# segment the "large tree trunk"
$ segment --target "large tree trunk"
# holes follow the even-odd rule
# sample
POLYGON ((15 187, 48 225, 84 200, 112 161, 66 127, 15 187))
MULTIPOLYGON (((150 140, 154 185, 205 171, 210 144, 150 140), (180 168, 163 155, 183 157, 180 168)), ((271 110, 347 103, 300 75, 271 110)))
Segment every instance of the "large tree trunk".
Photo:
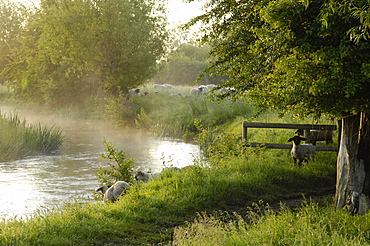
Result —
POLYGON ((336 201, 336 207, 341 208, 345 207, 349 209, 352 214, 359 213, 366 213, 370 206, 369 198, 370 192, 370 138, 369 129, 370 131, 369 117, 369 113, 361 113, 357 115, 345 117, 342 120, 341 136, 337 162, 337 168, 336 201))

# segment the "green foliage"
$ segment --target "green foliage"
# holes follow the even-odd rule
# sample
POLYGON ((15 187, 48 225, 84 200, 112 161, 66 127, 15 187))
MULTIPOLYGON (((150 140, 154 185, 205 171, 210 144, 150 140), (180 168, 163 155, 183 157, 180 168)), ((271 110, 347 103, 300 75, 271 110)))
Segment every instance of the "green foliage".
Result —
POLYGON ((227 87, 234 87, 240 92, 238 96, 251 98, 262 109, 276 109, 284 113, 291 113, 302 118, 311 115, 318 118, 322 116, 340 117, 345 114, 368 111, 369 107, 368 92, 370 88, 368 68, 370 45, 366 40, 356 38, 357 44, 351 41, 348 34, 355 30, 357 34, 365 31, 364 36, 368 33, 367 28, 364 24, 367 19, 366 15, 367 1, 359 1, 355 3, 342 1, 331 1, 325 5, 326 1, 301 1, 289 0, 267 1, 256 0, 238 2, 230 1, 222 2, 210 1, 207 13, 194 19, 190 24, 200 21, 205 25, 204 30, 203 42, 208 43, 211 47, 210 55, 216 58, 208 67, 207 71, 216 70, 219 75, 228 75, 229 79, 222 86, 227 87), (352 12, 362 8, 359 12, 352 12))
POLYGON ((39 124, 33 125, 27 124, 25 120, 21 121, 16 113, 7 117, 6 115, 0 114, 0 147, 1 159, 4 160, 20 159, 30 155, 51 154, 55 154, 61 149, 64 138, 61 130, 55 126, 49 127, 39 124))
POLYGON ((96 174, 101 185, 111 185, 118 181, 125 181, 129 183, 133 182, 133 169, 134 161, 132 158, 128 159, 126 154, 122 150, 118 151, 115 145, 105 139, 104 139, 103 143, 105 144, 105 150, 104 148, 105 153, 101 154, 101 159, 109 161, 109 163, 107 163, 108 167, 100 167, 96 174))
POLYGON ((93 97, 106 93, 117 95, 120 88, 125 92, 130 88, 140 85, 155 74, 157 62, 164 54, 164 44, 167 37, 163 17, 164 9, 153 1, 144 1, 140 0, 130 1, 71 0, 55 1, 44 0, 40 4, 40 9, 34 12, 24 24, 22 34, 17 37, 22 46, 11 54, 12 60, 6 67, 2 74, 6 80, 8 85, 18 97, 54 106, 62 106, 70 104, 90 104, 93 97))
POLYGON ((128 99, 124 94, 120 94, 119 96, 115 97, 109 97, 105 98, 105 102, 104 115, 106 115, 108 119, 116 125, 119 126, 129 126, 134 125, 136 117, 139 111, 139 106, 135 105, 132 101, 136 98, 132 98, 128 99))
MULTIPOLYGON (((160 83, 167 83, 175 85, 190 85, 197 81, 197 77, 201 75, 201 73, 204 69, 209 63, 206 56, 209 51, 209 46, 198 47, 194 45, 190 44, 181 44, 177 49, 173 51, 168 55, 168 59, 161 64, 161 68, 157 76, 160 83)), ((204 84, 219 84, 223 78, 217 76, 213 77, 209 74, 203 74, 201 79, 197 82, 204 84)))
MULTIPOLYGON (((18 38, 22 31, 22 27, 28 16, 28 13, 32 11, 24 5, 19 3, 17 5, 14 1, 2 0, 0 2, 0 73, 9 62, 9 56, 13 50, 19 48, 21 44, 18 38)), ((0 76, 0 84, 4 84, 4 80, 0 76)))

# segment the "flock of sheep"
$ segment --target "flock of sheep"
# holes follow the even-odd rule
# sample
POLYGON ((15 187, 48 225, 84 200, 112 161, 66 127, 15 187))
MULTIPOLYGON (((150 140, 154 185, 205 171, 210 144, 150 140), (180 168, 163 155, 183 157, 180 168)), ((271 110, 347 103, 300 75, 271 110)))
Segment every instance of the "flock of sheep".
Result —
MULTIPOLYGON (((288 142, 292 142, 291 156, 292 156, 294 164, 297 164, 298 160, 298 166, 301 166, 303 162, 308 162, 308 159, 316 156, 316 150, 315 146, 317 141, 326 141, 326 143, 333 143, 333 131, 325 130, 310 130, 310 144, 301 144, 301 141, 306 141, 307 139, 300 136, 303 133, 301 129, 296 131, 297 135, 289 139, 288 142)), ((102 186, 96 190, 99 191, 103 194, 105 202, 115 202, 119 196, 125 193, 130 186, 127 182, 123 181, 119 181, 114 184, 110 186, 102 186)), ((139 171, 134 176, 136 180, 144 182, 148 182, 152 178, 159 175, 161 173, 150 173, 139 171)), ((170 169, 177 170, 181 170, 180 168, 174 167, 170 169)))
MULTIPOLYGON (((206 94, 213 89, 215 89, 216 85, 214 84, 210 84, 208 85, 201 85, 196 88, 194 88, 190 89, 189 94, 192 95, 202 95, 206 94)), ((162 91, 171 91, 175 89, 176 88, 172 85, 168 84, 154 84, 153 87, 155 90, 155 94, 159 94, 161 90, 162 91)), ((129 95, 132 96, 145 96, 149 94, 148 92, 141 93, 139 88, 134 88, 129 91, 129 95)), ((222 88, 215 91, 217 93, 224 93, 230 91, 237 91, 233 88, 222 88)), ((182 96, 182 94, 180 93, 172 93, 174 94, 169 94, 169 97, 175 97, 182 96)))

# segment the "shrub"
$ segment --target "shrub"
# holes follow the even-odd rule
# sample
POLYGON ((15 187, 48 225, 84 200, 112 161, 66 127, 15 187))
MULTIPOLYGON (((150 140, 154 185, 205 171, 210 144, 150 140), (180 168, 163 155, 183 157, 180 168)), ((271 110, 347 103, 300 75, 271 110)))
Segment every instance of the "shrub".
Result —
POLYGON ((122 150, 118 151, 115 145, 105 139, 104 139, 103 143, 105 144, 105 150, 104 148, 105 153, 101 154, 101 158, 110 161, 107 163, 108 167, 100 167, 96 174, 101 185, 111 185, 118 181, 125 181, 132 184, 133 178, 133 168, 134 160, 133 158, 127 159, 127 155, 122 150))

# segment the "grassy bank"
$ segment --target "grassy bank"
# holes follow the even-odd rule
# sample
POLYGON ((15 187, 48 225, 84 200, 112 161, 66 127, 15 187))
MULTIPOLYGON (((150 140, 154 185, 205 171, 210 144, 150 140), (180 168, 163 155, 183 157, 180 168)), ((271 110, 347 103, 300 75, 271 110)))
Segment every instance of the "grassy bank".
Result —
POLYGON ((43 126, 40 124, 27 124, 25 120, 20 120, 17 114, 11 115, 0 114, 0 159, 3 161, 8 160, 19 159, 30 155, 49 154, 55 153, 62 147, 63 137, 61 130, 57 126, 49 127, 43 126))
MULTIPOLYGON (((201 163, 186 168, 180 171, 170 170, 148 183, 135 185, 120 201, 113 204, 90 203, 86 204, 73 203, 52 213, 42 213, 25 221, 15 220, 0 223, 0 245, 7 245, 143 245, 165 243, 169 243, 174 235, 177 241, 181 237, 181 230, 173 234, 175 228, 181 228, 186 221, 193 221, 199 212, 210 214, 216 211, 237 211, 241 215, 245 215, 248 207, 260 200, 273 204, 283 198, 301 198, 303 193, 307 196, 332 193, 335 185, 335 158, 326 156, 319 156, 317 161, 301 168, 297 168, 293 166, 286 151, 274 151, 263 149, 247 149, 241 155, 220 158, 205 165, 201 163)), ((188 245, 196 245, 190 241, 188 245)))
MULTIPOLYGON (((0 245, 168 245, 172 243, 176 245, 283 245, 339 245, 369 244, 369 215, 359 216, 350 216, 345 211, 335 211, 332 200, 318 203, 308 201, 298 210, 285 209, 275 212, 257 207, 253 204, 278 204, 279 200, 299 199, 304 197, 333 195, 335 189, 336 167, 336 152, 319 152, 315 161, 298 168, 293 164, 288 150, 276 150, 261 148, 244 148, 241 144, 241 124, 243 120, 266 122, 305 123, 316 123, 311 119, 300 121, 290 116, 279 118, 274 111, 257 116, 253 108, 244 101, 226 101, 221 104, 208 101, 201 97, 184 96, 173 98, 163 96, 159 97, 152 93, 147 96, 134 98, 129 100, 110 102, 107 109, 116 122, 129 120, 138 126, 173 136, 194 135, 208 159, 195 161, 194 165, 178 170, 168 170, 158 177, 147 183, 135 183, 127 193, 116 203, 104 204, 100 202, 81 203, 75 202, 69 203, 57 210, 46 212, 41 211, 32 218, 22 219, 14 219, 0 222, 0 245)), ((294 134, 294 130, 269 129, 251 129, 248 133, 248 139, 253 142, 285 143, 294 134)), ((334 122, 319 122, 332 124, 334 122)))

